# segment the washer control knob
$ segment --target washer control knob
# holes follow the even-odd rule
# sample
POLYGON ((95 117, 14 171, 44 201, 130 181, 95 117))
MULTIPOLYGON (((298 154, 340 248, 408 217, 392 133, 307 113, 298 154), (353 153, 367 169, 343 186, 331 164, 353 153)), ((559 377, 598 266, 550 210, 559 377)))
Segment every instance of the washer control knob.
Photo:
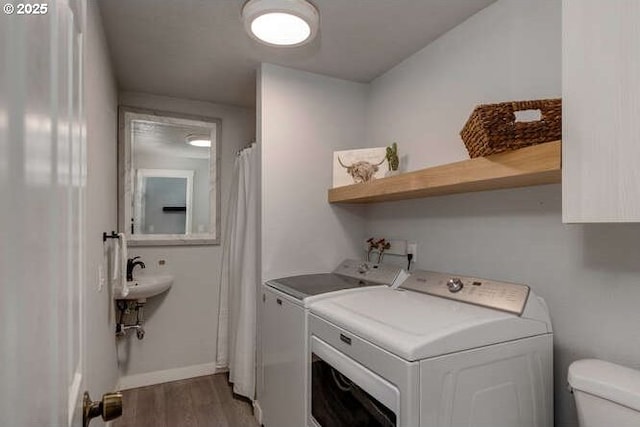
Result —
POLYGON ((364 274, 368 272, 370 269, 369 265, 366 263, 361 263, 358 267, 358 271, 360 274, 364 274))
POLYGON ((457 278, 451 278, 447 283, 448 288, 451 293, 455 293, 461 291, 464 286, 464 285, 461 279, 457 278))

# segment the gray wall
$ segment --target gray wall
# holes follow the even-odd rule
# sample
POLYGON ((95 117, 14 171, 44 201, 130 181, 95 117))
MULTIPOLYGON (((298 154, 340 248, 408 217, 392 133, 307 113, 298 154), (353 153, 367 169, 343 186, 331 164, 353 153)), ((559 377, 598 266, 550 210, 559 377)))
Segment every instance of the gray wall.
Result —
MULTIPOLYGON (((149 273, 163 271, 171 273, 176 280, 169 292, 148 302, 145 312, 147 318, 145 339, 139 342, 134 336, 122 341, 119 347, 120 372, 124 376, 123 383, 127 383, 127 376, 152 372, 178 369, 197 365, 214 364, 217 334, 221 246, 191 246, 187 247, 137 247, 129 249, 129 256, 140 255, 145 262, 149 273), (165 266, 157 265, 160 259, 167 261, 165 266)), ((209 103, 138 93, 124 92, 119 94, 119 104, 124 105, 218 118, 222 119, 221 160, 221 224, 225 223, 226 205, 234 160, 236 152, 255 137, 255 112, 252 110, 209 103)), ((162 374, 154 378, 163 380, 162 374)))
MULTIPOLYGON (((555 380, 556 426, 575 426, 577 422, 572 397, 566 390, 566 371, 571 361, 586 357, 601 358, 640 368, 640 261, 640 225, 563 225, 561 221, 561 190, 559 185, 459 195, 376 205, 368 209, 367 234, 418 241, 418 268, 474 275, 529 284, 549 305, 555 333, 555 380)), ((561 0, 499 0, 373 82, 369 112, 369 144, 375 146, 397 141, 410 170, 467 158, 458 133, 475 104, 496 101, 561 96, 561 0)))
POLYGON ((401 169, 406 171, 467 159, 468 155, 459 134, 474 107, 479 104, 516 100, 561 97, 561 0, 500 0, 470 18, 372 82, 368 112, 368 146, 382 146, 397 141, 401 158, 401 169))
MULTIPOLYGON (((87 266, 86 294, 86 370, 87 388, 94 397, 114 389, 118 378, 114 330, 115 326, 112 299, 108 284, 99 291, 98 271, 101 266, 107 272, 107 255, 101 237, 103 231, 115 230, 117 226, 117 165, 117 91, 98 9, 95 1, 88 1, 85 61, 85 92, 87 131, 86 247, 87 266)), ((99 420, 94 424, 99 425, 103 422, 99 420)))
POLYGON ((260 93, 259 114, 261 118, 262 180, 262 280, 294 274, 330 271, 346 256, 359 256, 361 247, 354 238, 362 234, 364 224, 352 208, 328 205, 325 193, 332 184, 333 151, 362 147, 365 141, 365 118, 368 86, 263 63, 259 83, 260 93))

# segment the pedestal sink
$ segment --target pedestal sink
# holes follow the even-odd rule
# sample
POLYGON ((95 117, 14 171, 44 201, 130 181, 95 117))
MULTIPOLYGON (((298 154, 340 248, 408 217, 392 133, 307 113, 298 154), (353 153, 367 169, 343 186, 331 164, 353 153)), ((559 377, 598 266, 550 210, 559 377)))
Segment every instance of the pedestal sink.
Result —
POLYGON ((147 298, 153 297, 166 291, 172 286, 174 278, 171 275, 165 274, 163 275, 141 275, 128 282, 129 293, 125 296, 122 293, 123 290, 121 285, 114 286, 114 294, 113 298, 117 300, 136 300, 141 303, 146 302, 147 298))

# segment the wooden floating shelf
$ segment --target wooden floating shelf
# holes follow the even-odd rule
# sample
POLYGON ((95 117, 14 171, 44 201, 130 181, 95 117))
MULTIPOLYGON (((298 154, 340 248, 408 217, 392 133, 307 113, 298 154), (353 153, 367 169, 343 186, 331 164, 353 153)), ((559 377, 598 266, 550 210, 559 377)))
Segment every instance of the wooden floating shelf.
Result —
POLYGON ((329 190, 328 199, 330 203, 372 203, 471 192, 531 186, 561 182, 561 141, 554 141, 503 153, 428 168, 395 176, 378 179, 372 182, 334 188, 329 190))

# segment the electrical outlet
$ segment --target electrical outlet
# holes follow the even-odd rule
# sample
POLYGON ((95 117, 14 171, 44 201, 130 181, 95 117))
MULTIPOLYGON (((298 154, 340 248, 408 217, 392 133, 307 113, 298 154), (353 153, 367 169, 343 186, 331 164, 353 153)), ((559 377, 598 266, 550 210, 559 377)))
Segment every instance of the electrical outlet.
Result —
POLYGON ((404 256, 407 254, 407 241, 405 240, 390 240, 390 248, 385 251, 385 254, 404 256))
POLYGON ((417 262, 417 243, 415 242, 409 242, 407 245, 407 254, 411 254, 413 255, 412 262, 413 263, 417 262))

